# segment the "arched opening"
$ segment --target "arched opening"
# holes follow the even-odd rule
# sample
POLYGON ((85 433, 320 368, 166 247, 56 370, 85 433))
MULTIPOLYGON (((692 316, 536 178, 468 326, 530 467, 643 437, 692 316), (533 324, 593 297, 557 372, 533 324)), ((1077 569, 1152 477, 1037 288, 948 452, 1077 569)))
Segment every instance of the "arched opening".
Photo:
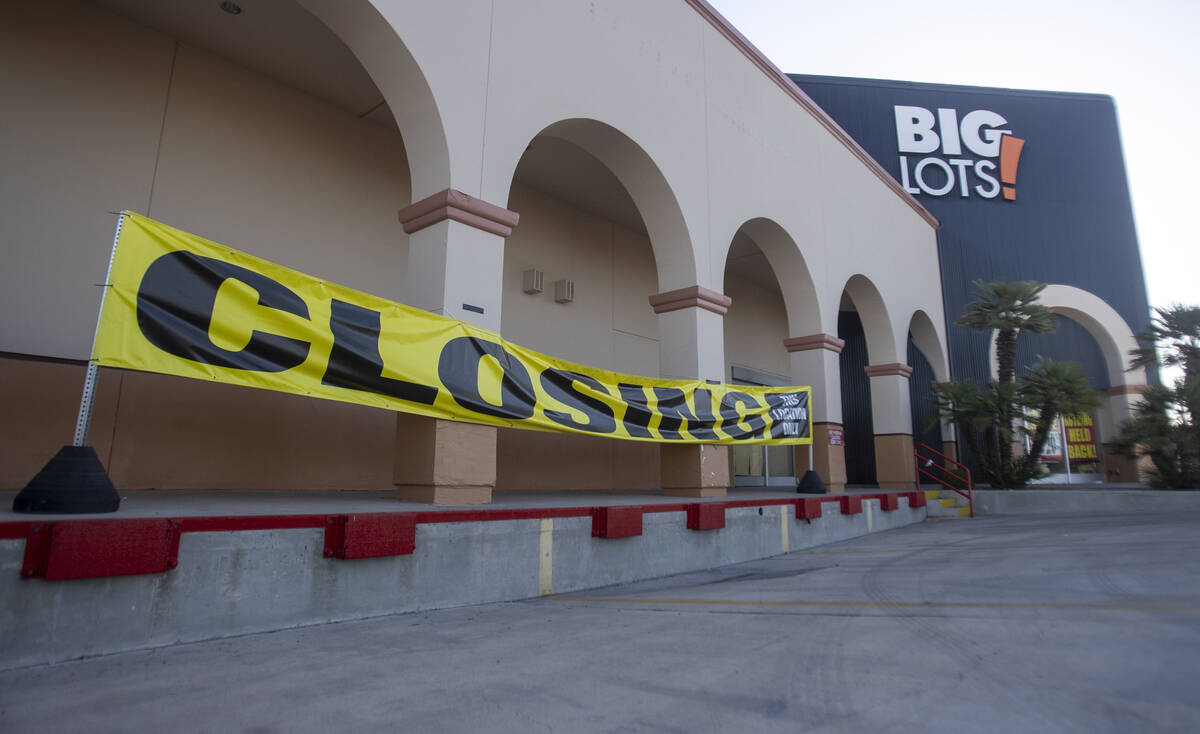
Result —
MULTIPOLYGON (((701 283, 691 236, 678 201, 670 184, 645 149, 617 128, 596 119, 574 118, 556 122, 537 132, 523 150, 516 151, 515 173, 509 184, 534 175, 541 188, 553 191, 562 185, 561 195, 575 202, 583 202, 585 210, 595 211, 599 208, 618 217, 617 222, 628 226, 636 223, 639 231, 647 236, 654 257, 659 291, 668 291, 701 283), (560 159, 553 157, 556 150, 567 156, 560 159), (585 168, 577 171, 571 167, 578 162, 585 168), (603 174, 596 173, 596 161, 603 170, 603 174)), ((496 195, 496 200, 512 200, 512 191, 499 190, 494 194, 485 190, 484 196, 496 195)))
MULTIPOLYGON (((1026 352, 1041 347, 1045 355, 1058 354, 1072 361, 1086 362, 1084 370, 1098 381, 1107 382, 1103 387, 1146 384, 1145 370, 1126 371, 1129 353, 1138 346, 1135 336, 1124 320, 1112 307, 1097 296, 1076 287, 1052 283, 1045 288, 1039 301, 1058 317, 1060 326, 1066 323, 1064 334, 1059 338, 1057 332, 1044 336, 1022 334, 1018 341, 1025 340, 1032 346, 1026 348, 1026 352)), ((998 373, 995 354, 995 344, 997 333, 991 333, 988 351, 992 377, 998 373)))
MULTIPOLYGON (((1135 481, 1139 475, 1136 466, 1129 460, 1106 451, 1103 444, 1115 437, 1122 421, 1130 417, 1136 388, 1146 384, 1145 370, 1126 371, 1129 352, 1137 347, 1136 338, 1122 317, 1107 303, 1093 294, 1073 286, 1049 284, 1039 299, 1056 317, 1056 330, 1048 334, 1022 333, 1018 335, 1017 374, 1041 358, 1075 362, 1081 366, 1092 387, 1103 394, 1100 409, 1092 415, 1070 417, 1054 431, 1042 455, 1049 476, 1042 481, 1082 483, 1101 481, 1135 481)), ((997 333, 993 330, 989 343, 989 360, 993 379, 998 372, 995 351, 997 333)))
MULTIPOLYGON (((763 385, 786 385, 795 383, 791 360, 784 344, 791 335, 818 332, 820 322, 816 294, 810 275, 795 243, 778 224, 770 220, 758 218, 743 224, 732 237, 723 274, 723 292, 733 300, 723 322, 725 366, 725 379, 736 384, 763 385)), ((734 486, 790 486, 795 484, 798 464, 794 449, 788 446, 735 446, 730 450, 734 486)), ((808 468, 806 455, 801 471, 808 468)))
MULTIPOLYGON (((294 0, 333 34, 357 60, 376 92, 377 101, 359 115, 383 121, 390 120, 408 144, 406 153, 411 171, 411 198, 400 205, 420 200, 453 184, 448 144, 441 115, 424 72, 399 34, 411 25, 402 17, 384 18, 371 0, 294 0)), ((319 57, 309 55, 304 58, 307 65, 330 76, 331 88, 343 88, 347 74, 353 73, 353 67, 343 62, 343 72, 334 77, 326 63, 319 57)), ((311 49, 309 38, 321 35, 314 29, 305 34, 305 53, 311 49)), ((263 35, 269 37, 278 32, 278 23, 271 19, 266 25, 272 32, 263 35)), ((394 8, 388 12, 397 17, 403 10, 394 8)), ((366 90, 362 77, 354 83, 366 90)), ((290 5, 291 0, 279 0, 279 6, 290 5)))
MULTIPOLYGON (((870 379, 867 374, 867 366, 897 362, 897 353, 889 316, 879 291, 869 279, 860 274, 849 279, 843 291, 839 307, 837 336, 846 343, 839 358, 847 485, 871 486, 877 484, 878 478, 875 434, 879 429, 879 412, 888 410, 886 405, 877 406, 870 379)), ((889 414, 883 417, 894 423, 894 417, 889 414)), ((906 415, 903 423, 906 431, 909 421, 906 415)))
MULTIPOLYGON (((653 188, 629 162, 631 141, 602 123, 575 120, 550 126, 532 139, 515 167, 506 207, 521 214, 520 224, 505 243, 502 331, 506 339, 560 358, 621 373, 657 377, 660 373, 659 322, 647 299, 659 291, 659 248, 642 211, 656 211, 654 204, 641 201, 635 192, 653 188)), ((659 447, 655 444, 582 436, 501 429, 498 437, 497 490, 655 489, 660 487, 659 447)))
POLYGON ((945 355, 934 324, 924 311, 917 310, 910 321, 907 342, 907 363, 913 370, 909 380, 909 391, 912 416, 912 433, 915 442, 922 443, 944 452, 943 441, 949 438, 938 418, 938 413, 933 402, 934 383, 948 381, 949 375, 945 355))
MULTIPOLYGON (((38 3, 8 27, 21 44, 20 90, 5 96, 23 113, 12 135, 31 162, 17 206, 28 214, 8 241, 38 249, 13 254, 26 262, 56 262, 55 268, 0 290, 26 300, 26 309, 53 296, 56 325, 31 323, 29 333, 10 332, 3 351, 80 360, 88 354, 97 305, 96 278, 103 274, 114 221, 105 211, 130 209, 268 260, 388 298, 403 300, 408 242, 396 220, 396 210, 411 201, 412 182, 446 177, 448 155, 433 97, 405 45, 368 2, 300 4, 291 0, 246 4, 241 14, 224 13, 217 3, 152 3, 112 0, 101 3, 38 3), (359 59, 368 59, 386 83, 377 85, 359 59)), ((134 372, 103 372, 92 440, 119 488, 204 488, 391 489, 394 417, 368 408, 134 372)), ((30 431, 52 453, 63 441, 51 426, 71 425, 81 379, 65 373, 45 387, 66 394, 64 414, 30 421, 47 429, 45 437, 30 431)), ((26 480, 37 468, 37 450, 30 450, 30 466, 9 465, 26 480)))

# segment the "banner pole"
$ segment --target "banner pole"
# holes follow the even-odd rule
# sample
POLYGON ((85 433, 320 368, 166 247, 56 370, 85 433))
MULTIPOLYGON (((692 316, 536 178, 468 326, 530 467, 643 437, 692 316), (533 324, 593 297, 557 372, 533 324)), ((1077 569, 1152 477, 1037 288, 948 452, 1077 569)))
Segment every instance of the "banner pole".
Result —
POLYGON ((102 294, 72 445, 63 447, 14 498, 12 508, 15 513, 100 513, 113 512, 119 509, 120 498, 96 452, 87 442, 96 388, 98 367, 95 363, 95 354, 104 306, 111 281, 116 249, 126 212, 119 212, 102 294))
POLYGON ((100 305, 97 317, 97 322, 93 337, 93 343, 89 358, 73 442, 73 447, 82 447, 86 445, 91 421, 98 369, 95 363, 95 353, 104 305, 111 283, 111 277, 117 245, 126 213, 123 211, 118 214, 118 218, 105 277, 100 305))

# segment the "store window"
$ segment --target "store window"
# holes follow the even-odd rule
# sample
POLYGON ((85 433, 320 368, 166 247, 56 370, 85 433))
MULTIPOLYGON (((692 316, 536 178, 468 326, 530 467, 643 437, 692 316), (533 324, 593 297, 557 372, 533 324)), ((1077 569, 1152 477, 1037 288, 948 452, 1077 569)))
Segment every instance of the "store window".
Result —
MULTIPOLYGON (((794 446, 744 446, 734 445, 731 450, 733 467, 734 485, 743 487, 764 486, 795 486, 794 446)), ((791 385, 789 379, 751 369, 733 366, 731 370, 731 382, 735 384, 772 387, 791 385)))

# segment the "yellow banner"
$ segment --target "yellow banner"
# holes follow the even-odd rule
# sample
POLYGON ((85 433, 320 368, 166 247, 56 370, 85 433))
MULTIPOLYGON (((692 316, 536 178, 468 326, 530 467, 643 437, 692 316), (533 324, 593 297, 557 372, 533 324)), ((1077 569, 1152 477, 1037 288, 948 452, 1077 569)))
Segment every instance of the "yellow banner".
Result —
POLYGON ((93 361, 99 365, 176 375, 360 404, 451 420, 535 430, 591 434, 639 441, 738 444, 811 444, 810 387, 768 388, 630 376, 560 360, 505 342, 498 334, 454 319, 405 306, 305 275, 126 211, 122 216, 110 281, 103 304, 93 361))

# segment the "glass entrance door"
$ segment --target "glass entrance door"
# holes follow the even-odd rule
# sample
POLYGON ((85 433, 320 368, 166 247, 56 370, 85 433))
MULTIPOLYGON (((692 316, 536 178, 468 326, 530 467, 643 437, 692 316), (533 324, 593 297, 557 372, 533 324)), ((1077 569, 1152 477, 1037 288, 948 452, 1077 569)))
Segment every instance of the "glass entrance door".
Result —
MULTIPOLYGON (((731 450, 735 486, 796 486, 793 446, 744 446, 734 445, 731 450)), ((763 386, 781 386, 789 384, 784 378, 734 366, 731 382, 735 384, 763 386)))

